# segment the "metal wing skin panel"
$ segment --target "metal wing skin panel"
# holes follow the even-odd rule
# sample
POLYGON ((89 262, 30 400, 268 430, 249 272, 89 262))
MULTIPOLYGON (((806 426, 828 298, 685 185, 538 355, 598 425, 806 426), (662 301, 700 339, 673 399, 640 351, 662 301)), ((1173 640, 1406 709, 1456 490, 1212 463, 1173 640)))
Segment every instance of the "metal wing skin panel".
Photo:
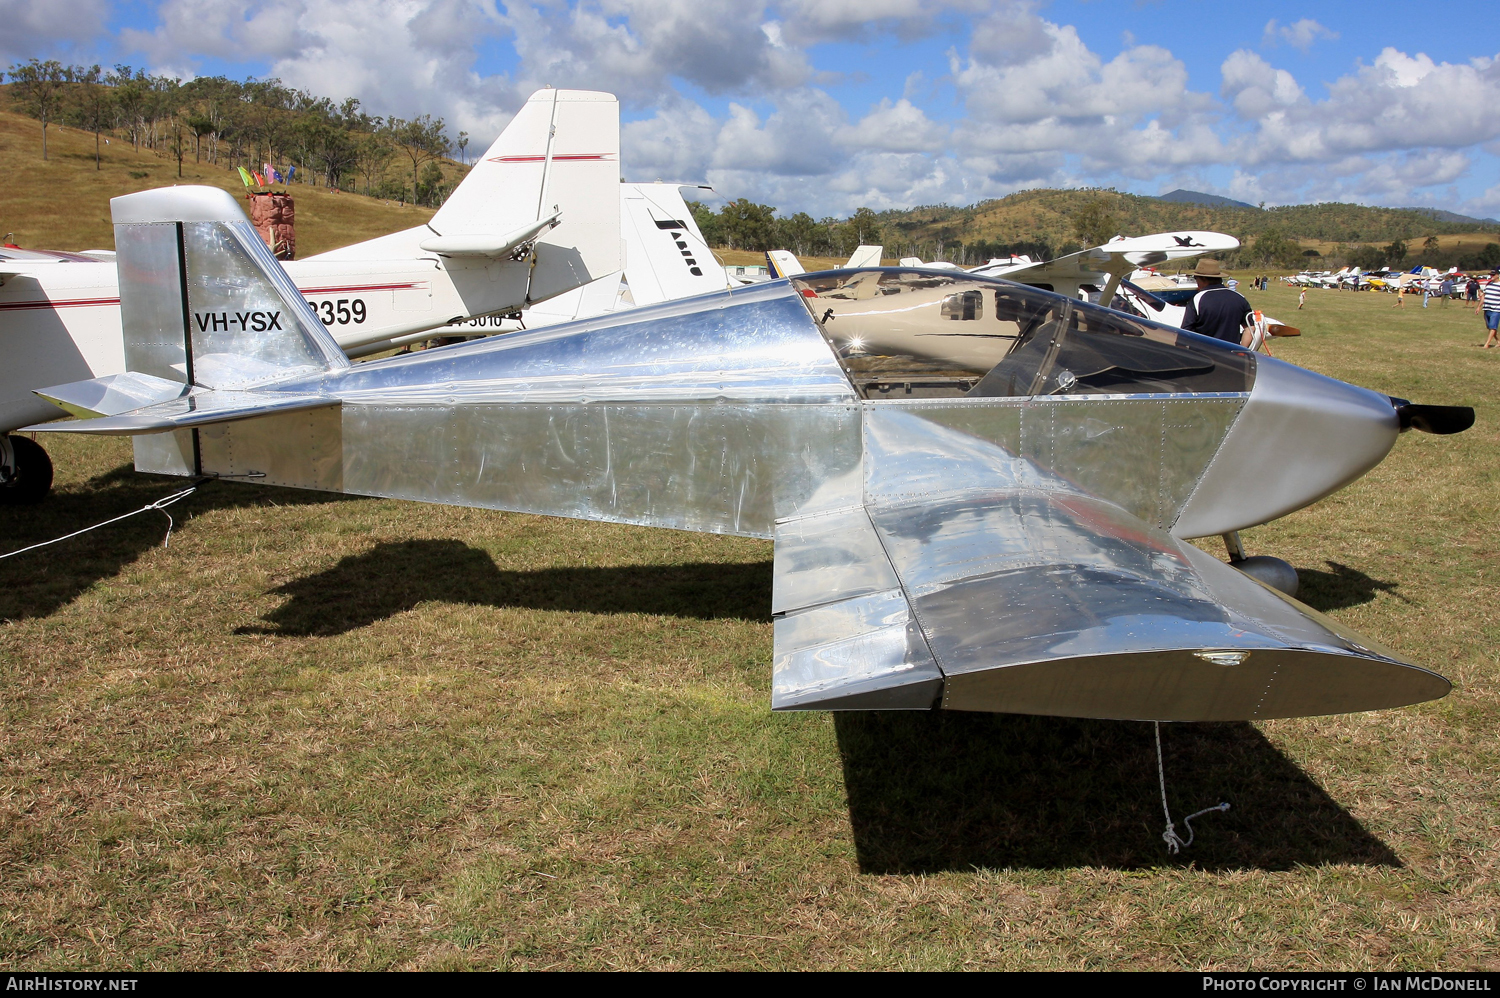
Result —
POLYGON ((777 517, 858 501, 859 423, 856 407, 783 404, 599 403, 583 404, 380 405, 347 403, 343 408, 344 489, 350 493, 748 536, 771 537, 777 517))
POLYGON ((863 505, 781 522, 776 527, 772 613, 777 614, 899 588, 900 584, 863 505))
POLYGON ((774 710, 816 709, 820 710, 929 709, 935 706, 944 682, 902 592, 889 590, 778 617, 774 625, 775 647, 772 706, 774 710))
POLYGON ((784 281, 753 288, 702 296, 357 366, 319 381, 319 390, 333 392, 350 402, 436 403, 650 401, 818 402, 854 400, 854 392, 806 309, 784 281))
POLYGON ((944 680, 942 707, 955 709, 1157 720, 1254 719, 1374 709, 1433 699, 1448 692, 1448 681, 1400 659, 1195 549, 1119 505, 1083 491, 1059 474, 1005 448, 931 423, 911 412, 879 411, 866 417, 866 499, 869 515, 944 680), (969 487, 942 491, 943 480, 969 487))

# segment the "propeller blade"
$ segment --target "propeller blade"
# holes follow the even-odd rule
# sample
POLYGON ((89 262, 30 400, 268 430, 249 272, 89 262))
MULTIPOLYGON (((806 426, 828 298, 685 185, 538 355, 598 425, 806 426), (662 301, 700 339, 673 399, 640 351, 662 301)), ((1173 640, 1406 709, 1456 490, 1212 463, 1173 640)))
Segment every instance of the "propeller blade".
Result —
POLYGON ((1427 405, 1413 404, 1407 400, 1392 397, 1391 401, 1397 414, 1402 432, 1414 428, 1423 432, 1441 435, 1455 434, 1466 430, 1474 425, 1475 415, 1472 407, 1427 405))

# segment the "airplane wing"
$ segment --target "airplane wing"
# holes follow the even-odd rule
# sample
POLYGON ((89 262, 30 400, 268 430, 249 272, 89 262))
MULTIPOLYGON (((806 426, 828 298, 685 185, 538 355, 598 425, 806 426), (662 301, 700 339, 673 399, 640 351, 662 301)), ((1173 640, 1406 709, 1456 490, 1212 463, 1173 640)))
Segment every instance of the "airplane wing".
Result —
POLYGON ((1205 253, 1231 251, 1241 245, 1236 238, 1222 233, 1202 231, 1183 231, 1156 234, 1132 238, 1118 238, 1106 244, 1044 262, 992 265, 975 268, 970 272, 1032 284, 1047 284, 1055 287, 1072 287, 1083 281, 1095 281, 1103 274, 1124 277, 1137 268, 1156 265, 1173 260, 1188 259, 1205 253))
POLYGON ((1096 498, 999 446, 910 412, 887 411, 868 425, 864 504, 777 524, 775 557, 773 709, 959 709, 1146 720, 1248 720, 1372 709, 1442 696, 1448 681, 1411 665, 1117 505, 1096 498))

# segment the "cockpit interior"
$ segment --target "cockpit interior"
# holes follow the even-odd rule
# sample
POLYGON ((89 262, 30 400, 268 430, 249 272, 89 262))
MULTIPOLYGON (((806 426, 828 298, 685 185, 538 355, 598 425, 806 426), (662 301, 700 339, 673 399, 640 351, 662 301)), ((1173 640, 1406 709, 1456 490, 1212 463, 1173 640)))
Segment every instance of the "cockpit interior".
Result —
POLYGON ((961 273, 881 268, 800 275, 791 279, 860 395, 867 399, 981 397, 1054 395, 1248 392, 1254 375, 1254 356, 1249 350, 1046 291, 1006 281, 961 273))

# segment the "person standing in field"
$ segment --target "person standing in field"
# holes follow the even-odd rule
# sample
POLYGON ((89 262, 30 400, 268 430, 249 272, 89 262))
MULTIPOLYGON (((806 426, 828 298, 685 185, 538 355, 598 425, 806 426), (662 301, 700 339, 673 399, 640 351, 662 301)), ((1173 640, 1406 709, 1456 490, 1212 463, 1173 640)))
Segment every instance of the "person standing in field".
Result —
POLYGON ((1403 284, 1398 287, 1397 293, 1397 300, 1393 308, 1404 307, 1404 299, 1407 292, 1407 286, 1403 284))
POLYGON ((1199 290, 1186 306, 1181 327, 1186 330, 1248 347, 1253 330, 1254 311, 1247 299, 1237 291, 1225 286, 1220 261, 1202 258, 1192 272, 1199 290))
POLYGON ((1485 284, 1480 303, 1476 308, 1476 314, 1483 314, 1488 332, 1483 348, 1488 349, 1500 344, 1500 268, 1491 272, 1490 280, 1485 284))
POLYGON ((1300 292, 1297 310, 1302 310, 1305 305, 1307 293, 1305 288, 1300 292))

